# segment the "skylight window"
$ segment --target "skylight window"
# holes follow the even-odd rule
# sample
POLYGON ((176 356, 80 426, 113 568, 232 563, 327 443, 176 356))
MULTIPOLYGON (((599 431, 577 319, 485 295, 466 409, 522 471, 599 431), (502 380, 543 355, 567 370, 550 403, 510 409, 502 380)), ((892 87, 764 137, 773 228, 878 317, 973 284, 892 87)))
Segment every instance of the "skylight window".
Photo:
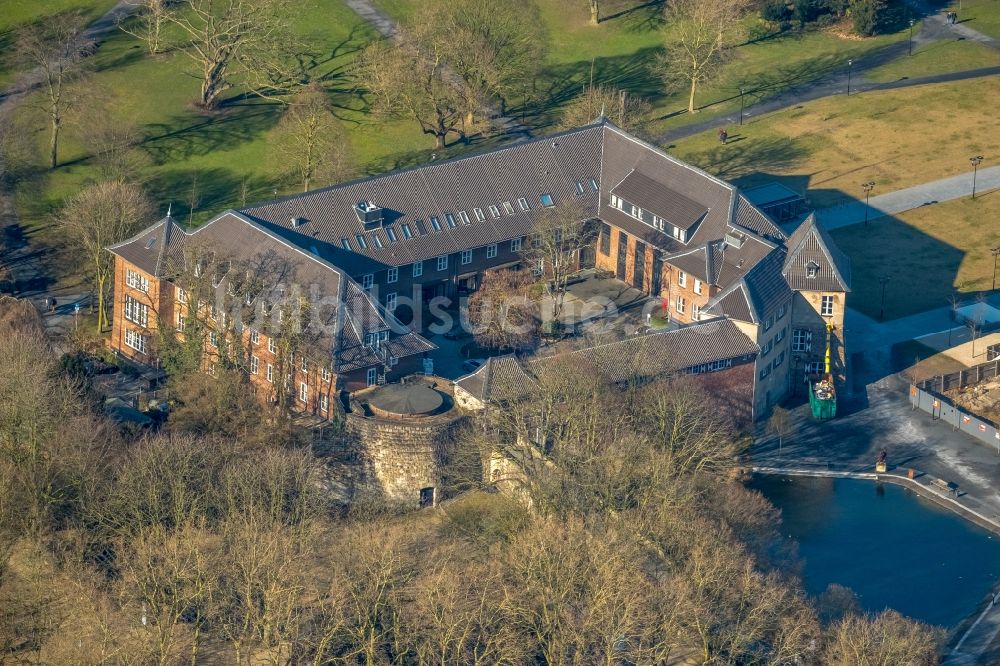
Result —
POLYGON ((539 199, 541 203, 544 207, 554 207, 554 202, 552 196, 548 193, 544 193, 540 195, 539 199))
POLYGON ((505 211, 508 215, 513 215, 515 212, 513 207, 511 203, 509 202, 504 202, 503 207, 505 211))
POLYGON ((148 239, 145 245, 145 249, 149 250, 150 249, 155 245, 156 241, 156 237, 155 236, 148 239))
POLYGON ((467 225, 471 224, 470 218, 469 217, 466 211, 460 211, 459 214, 460 219, 462 220, 463 224, 467 225))
POLYGON ((527 201, 526 198, 519 198, 517 201, 519 206, 522 211, 527 211, 529 210, 529 206, 527 201))
POLYGON ((422 220, 416 220, 415 225, 419 234, 422 235, 426 235, 427 233, 426 227, 422 220))
POLYGON ((593 178, 589 180, 590 187, 593 192, 597 192, 599 189, 598 182, 593 178))
POLYGON ((456 223, 454 217, 451 213, 446 213, 445 216, 447 223, 450 228, 454 228, 456 227, 456 223))
POLYGON ((583 183, 580 181, 576 181, 575 185, 577 193, 578 194, 583 194, 585 190, 583 183))
POLYGON ((385 228, 385 230, 389 240, 391 244, 392 243, 397 241, 397 236, 394 228, 390 226, 385 228))
POLYGON ((352 250, 349 240, 345 238, 342 238, 341 243, 343 249, 350 251, 352 250))
POLYGON ((477 221, 481 221, 485 220, 485 216, 481 208, 475 208, 474 211, 477 221))
POLYGON ((357 234, 356 239, 358 244, 361 249, 367 249, 367 242, 362 234, 357 234))
POLYGON ((403 232, 404 238, 408 239, 412 238, 412 231, 408 223, 402 223, 401 226, 403 232))
POLYGON ((383 244, 376 230, 375 232, 372 232, 372 240, 375 247, 379 248, 383 247, 383 244))
POLYGON ((500 212, 498 207, 494 205, 491 205, 488 207, 491 214, 494 218, 499 218, 500 216, 500 212))
POLYGON ((432 226, 432 228, 437 232, 441 232, 441 226, 438 218, 433 216, 429 218, 432 226))

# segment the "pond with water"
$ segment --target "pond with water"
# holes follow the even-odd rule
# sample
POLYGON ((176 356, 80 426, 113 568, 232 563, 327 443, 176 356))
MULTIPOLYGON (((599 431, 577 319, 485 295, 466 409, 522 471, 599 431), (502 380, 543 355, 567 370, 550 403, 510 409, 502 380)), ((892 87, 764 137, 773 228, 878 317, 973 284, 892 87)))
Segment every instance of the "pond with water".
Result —
POLYGON ((799 544, 798 552, 804 563, 803 579, 806 590, 816 596, 833 582, 853 589, 863 609, 874 613, 890 607, 909 617, 950 628, 972 613, 1000 576, 1000 538, 903 487, 861 480, 771 476, 759 475, 749 483, 782 510, 782 533, 799 544))

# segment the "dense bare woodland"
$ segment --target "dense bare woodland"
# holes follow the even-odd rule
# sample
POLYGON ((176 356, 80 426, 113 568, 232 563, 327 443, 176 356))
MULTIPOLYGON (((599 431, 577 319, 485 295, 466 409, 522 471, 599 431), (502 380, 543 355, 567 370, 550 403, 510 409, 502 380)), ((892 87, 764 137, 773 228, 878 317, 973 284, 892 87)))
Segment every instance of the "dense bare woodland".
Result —
MULTIPOLYGON (((137 663, 590 664, 594 663, 935 664, 937 633, 890 612, 873 619, 856 613, 850 593, 831 593, 816 606, 801 592, 794 559, 778 538, 776 510, 734 478, 739 441, 688 385, 665 383, 625 389, 604 385, 593 368, 548 366, 532 396, 481 418, 465 433, 452 475, 454 500, 437 509, 401 516, 387 506, 356 507, 345 515, 326 505, 317 484, 324 463, 260 409, 231 409, 231 420, 246 419, 243 431, 269 432, 267 438, 234 436, 241 424, 205 422, 203 410, 180 410, 162 432, 135 438, 124 435, 100 413, 85 381, 58 362, 43 339, 33 307, 7 298, 0 315, 0 461, 5 490, 0 496, 0 659, 14 663, 137 663), (507 494, 481 483, 484 457, 499 451, 524 469, 507 494)), ((226 410, 250 399, 231 377, 204 377, 187 388, 202 402, 226 410)))

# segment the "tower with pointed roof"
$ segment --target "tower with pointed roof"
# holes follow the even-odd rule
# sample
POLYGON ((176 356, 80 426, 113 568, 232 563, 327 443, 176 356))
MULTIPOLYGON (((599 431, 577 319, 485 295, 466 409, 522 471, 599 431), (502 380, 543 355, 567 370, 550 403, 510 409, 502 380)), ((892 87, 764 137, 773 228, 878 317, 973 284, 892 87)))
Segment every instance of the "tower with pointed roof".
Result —
POLYGON ((826 372, 825 361, 827 345, 830 349, 830 372, 839 386, 847 382, 847 359, 844 323, 847 295, 851 290, 851 262, 838 248, 826 231, 811 214, 795 231, 787 242, 788 252, 782 270, 785 279, 795 294, 792 307, 791 356, 792 387, 803 393, 809 381, 826 372))

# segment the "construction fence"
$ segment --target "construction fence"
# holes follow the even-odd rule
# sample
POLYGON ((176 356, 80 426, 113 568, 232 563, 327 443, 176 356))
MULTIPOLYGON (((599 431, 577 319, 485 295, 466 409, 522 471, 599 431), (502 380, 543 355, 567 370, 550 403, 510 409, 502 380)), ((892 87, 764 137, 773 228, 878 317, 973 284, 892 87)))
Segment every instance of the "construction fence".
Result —
POLYGON ((964 410, 942 394, 947 391, 961 389, 1000 376, 1000 359, 957 372, 936 376, 911 385, 909 392, 909 399, 914 409, 920 409, 930 414, 933 419, 940 420, 990 446, 995 447, 1000 455, 1000 428, 993 422, 964 410))

